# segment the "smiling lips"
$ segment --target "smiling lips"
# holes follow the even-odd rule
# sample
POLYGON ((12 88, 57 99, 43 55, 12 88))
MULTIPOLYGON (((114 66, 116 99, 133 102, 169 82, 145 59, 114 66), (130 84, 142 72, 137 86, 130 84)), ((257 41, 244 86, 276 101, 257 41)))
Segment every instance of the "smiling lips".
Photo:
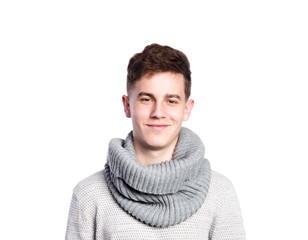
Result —
POLYGON ((163 124, 148 124, 146 125, 154 130, 162 130, 168 127, 169 126, 171 125, 163 124))

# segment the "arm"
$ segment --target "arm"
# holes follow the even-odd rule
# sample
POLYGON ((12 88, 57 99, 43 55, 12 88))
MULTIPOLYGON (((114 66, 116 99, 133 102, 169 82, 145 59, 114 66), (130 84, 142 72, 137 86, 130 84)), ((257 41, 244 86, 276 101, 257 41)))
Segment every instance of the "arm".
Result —
POLYGON ((66 232, 66 240, 94 240, 95 238, 95 221, 92 219, 86 217, 85 213, 85 209, 80 206, 80 203, 77 197, 74 192, 71 202, 68 220, 66 232))
POLYGON ((210 233, 209 240, 246 240, 245 233, 241 212, 238 199, 233 185, 228 189, 225 193, 223 197, 219 203, 216 214, 213 221, 210 233))

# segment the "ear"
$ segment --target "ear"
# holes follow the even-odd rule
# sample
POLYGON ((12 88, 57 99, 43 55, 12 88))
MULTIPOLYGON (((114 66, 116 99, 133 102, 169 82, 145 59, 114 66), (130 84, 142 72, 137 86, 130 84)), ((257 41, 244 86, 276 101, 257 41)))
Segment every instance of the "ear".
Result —
POLYGON ((130 110, 129 100, 128 96, 124 95, 122 97, 122 101, 124 109, 125 114, 127 118, 130 118, 131 117, 130 110))
POLYGON ((182 120, 187 121, 189 118, 194 105, 194 100, 192 99, 190 99, 186 102, 184 114, 184 119, 182 120))

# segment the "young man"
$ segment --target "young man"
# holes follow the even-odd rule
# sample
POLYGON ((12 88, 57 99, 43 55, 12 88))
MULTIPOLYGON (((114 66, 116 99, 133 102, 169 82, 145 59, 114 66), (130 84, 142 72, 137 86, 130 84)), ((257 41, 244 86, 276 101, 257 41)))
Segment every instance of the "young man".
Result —
POLYGON ((194 101, 190 99, 191 79, 190 65, 186 56, 181 52, 170 47, 153 44, 148 46, 140 53, 136 54, 131 58, 128 66, 127 85, 127 95, 122 98, 125 113, 127 117, 132 119, 133 130, 125 140, 119 139, 111 139, 109 146, 109 150, 105 169, 83 180, 75 187, 71 204, 66 235, 67 240, 78 239, 82 240, 109 239, 207 239, 217 240, 246 239, 239 205, 236 194, 231 182, 226 178, 211 169, 208 160, 204 158, 204 146, 198 136, 190 130, 182 127, 182 122, 188 120, 194 105, 194 101))

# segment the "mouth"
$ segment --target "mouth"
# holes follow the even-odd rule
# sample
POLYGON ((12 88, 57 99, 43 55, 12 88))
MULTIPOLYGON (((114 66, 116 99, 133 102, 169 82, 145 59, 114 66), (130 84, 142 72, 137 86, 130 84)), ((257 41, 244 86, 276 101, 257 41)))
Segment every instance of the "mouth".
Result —
POLYGON ((147 124, 147 126, 154 130, 162 130, 170 126, 166 124, 147 124))

